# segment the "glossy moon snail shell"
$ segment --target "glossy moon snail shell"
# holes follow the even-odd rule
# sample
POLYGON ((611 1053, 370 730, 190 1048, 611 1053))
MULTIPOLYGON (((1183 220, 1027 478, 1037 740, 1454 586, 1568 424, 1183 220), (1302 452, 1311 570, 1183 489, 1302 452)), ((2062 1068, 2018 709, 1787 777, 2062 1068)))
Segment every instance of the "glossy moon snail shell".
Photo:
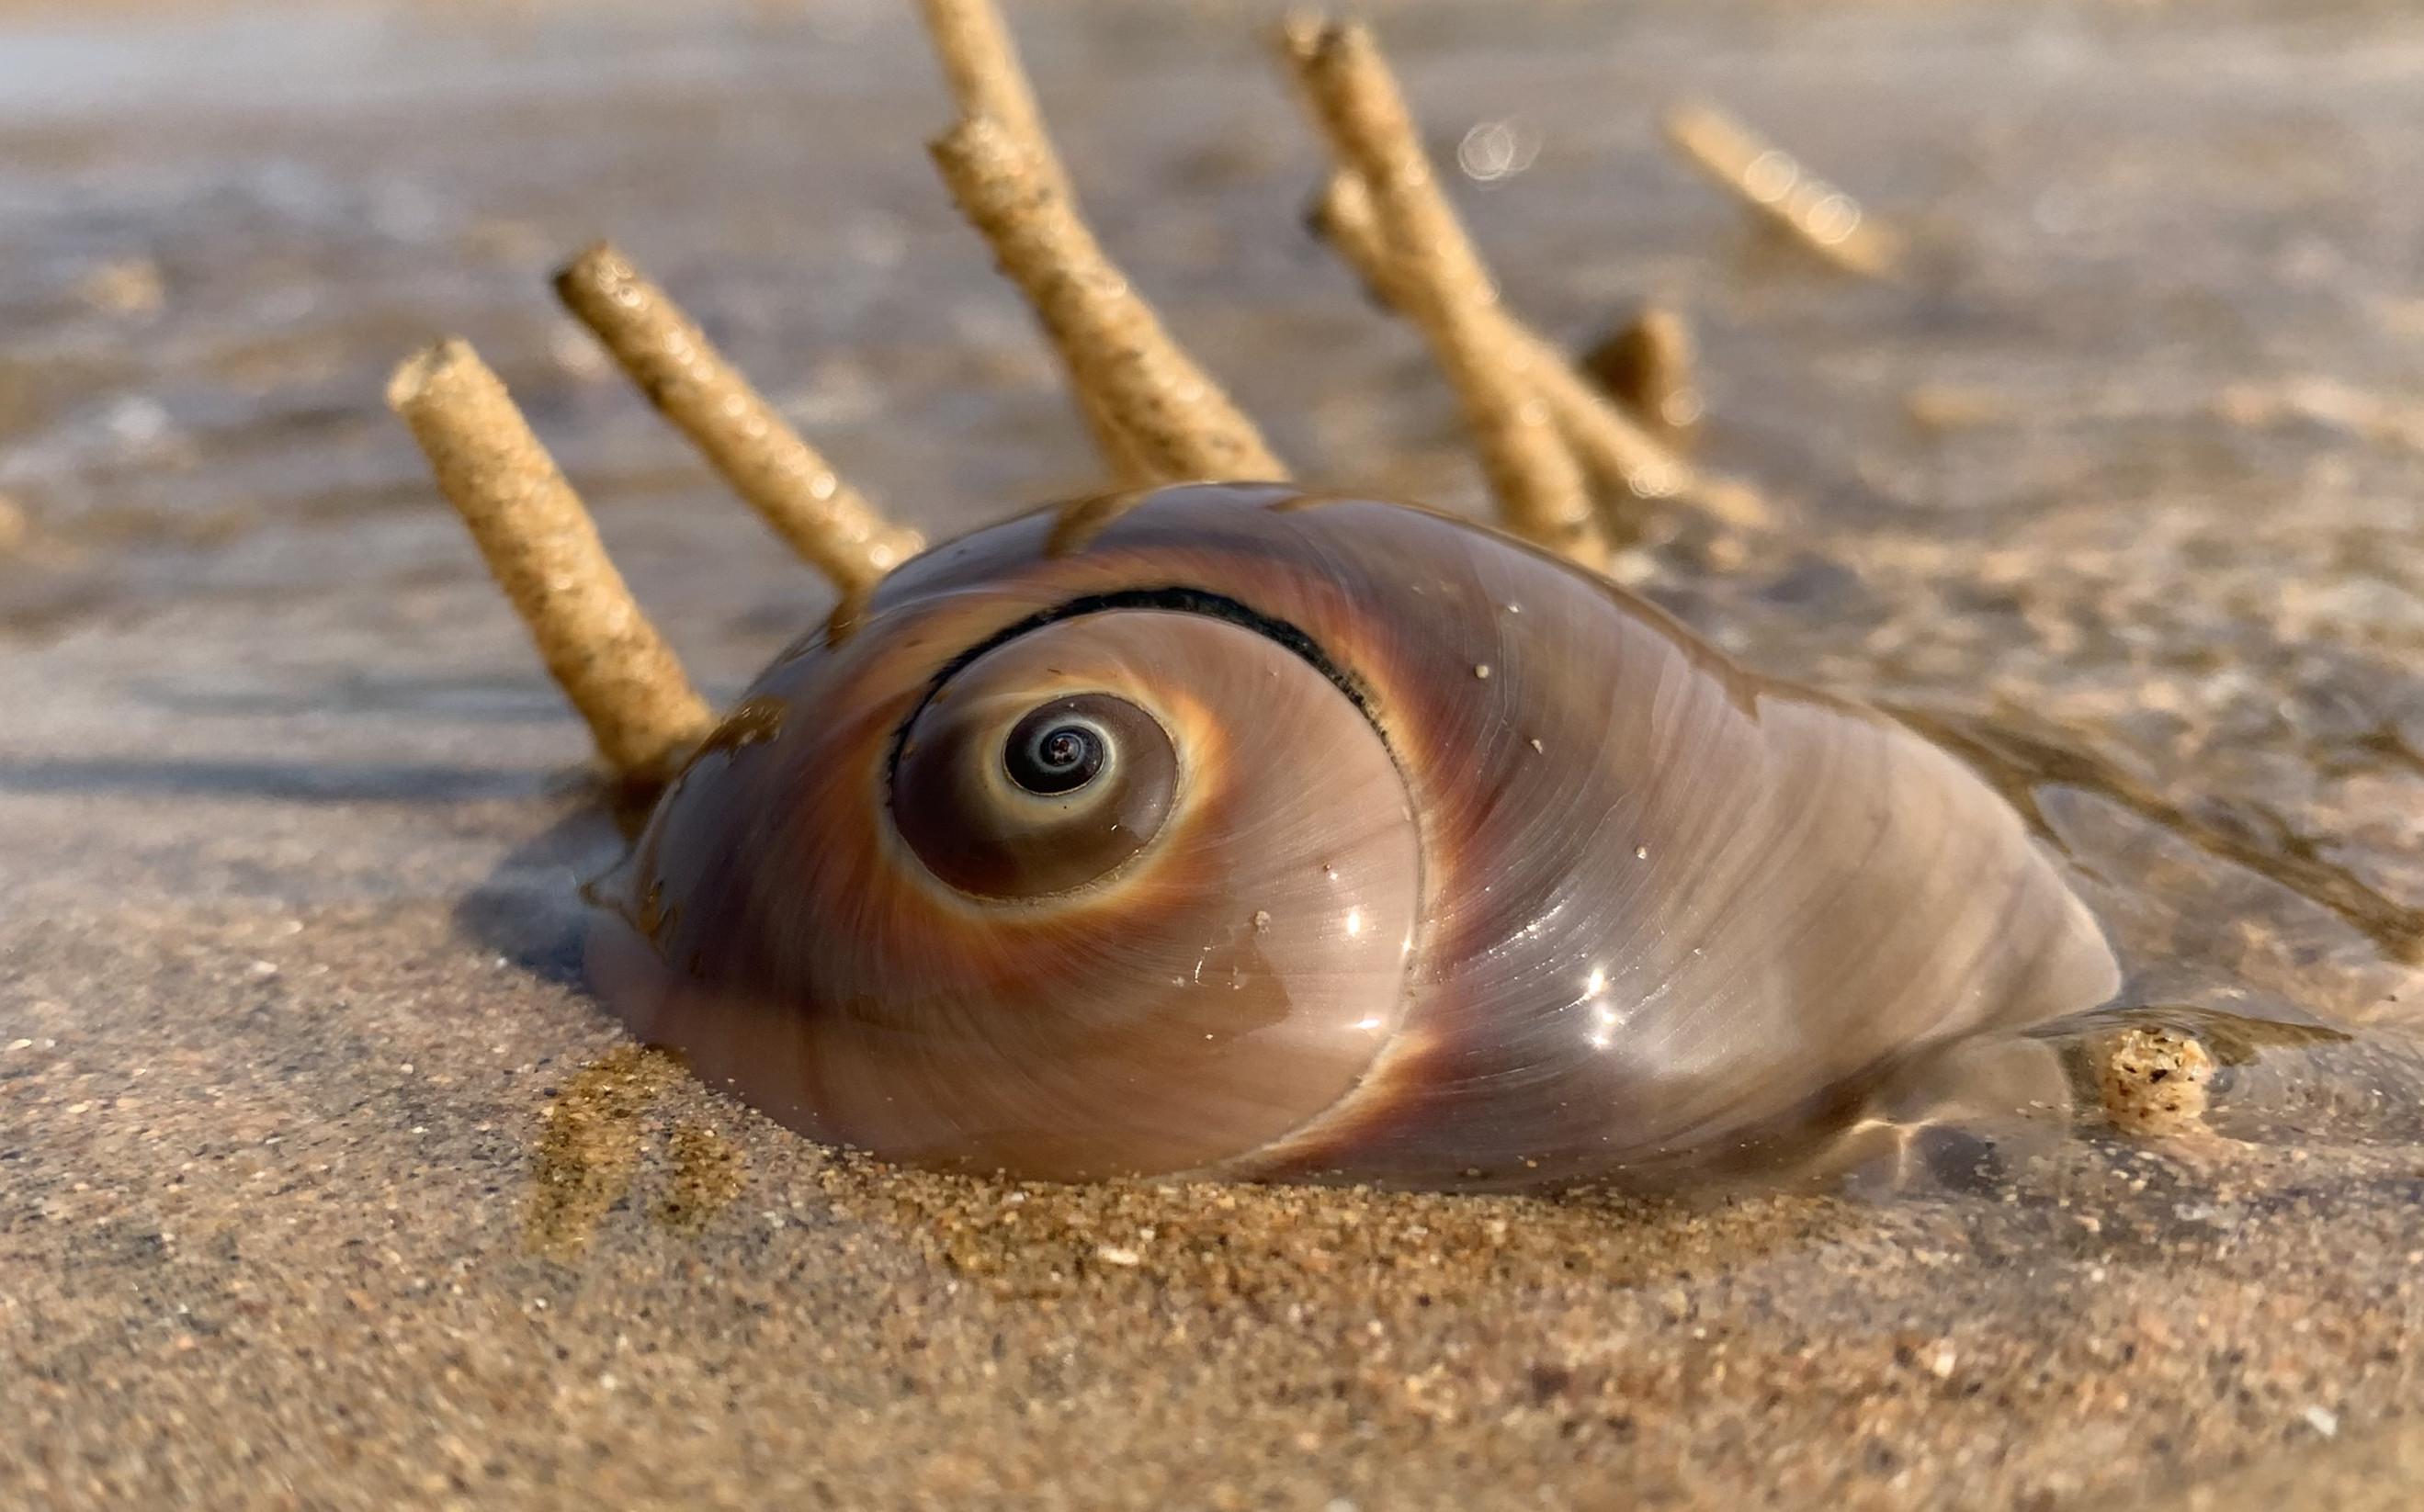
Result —
POLYGON ((774 662, 663 798, 605 895, 615 907, 592 942, 596 979, 632 1029, 802 1132, 911 1162, 1060 1179, 1184 1173, 1443 1186, 1581 1179, 1753 1138, 1915 1051, 2093 1007, 2116 991, 2117 968, 2099 929, 2009 807, 1956 760, 1880 713, 1748 674, 1620 588, 1491 531, 1410 506, 1265 485, 1188 485, 1025 516, 927 552, 774 662))

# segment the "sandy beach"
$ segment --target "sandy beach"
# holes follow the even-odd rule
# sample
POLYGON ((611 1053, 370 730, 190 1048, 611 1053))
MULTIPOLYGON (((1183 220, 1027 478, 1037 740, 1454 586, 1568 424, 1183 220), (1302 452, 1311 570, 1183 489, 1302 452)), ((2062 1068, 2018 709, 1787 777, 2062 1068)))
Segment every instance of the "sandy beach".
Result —
MULTIPOLYGON (((713 695, 724 698, 829 605, 554 308, 548 271, 600 233, 628 247, 858 483, 931 536, 1088 486, 1092 461, 1031 323, 943 199, 921 148, 948 108, 905 7, 327 8, 0 11, 0 1506, 710 1507, 2391 1508, 2424 1476, 2424 1156, 2412 930, 2424 938, 2424 286, 2416 281, 2424 23, 2394 7, 1704 7, 1406 6, 1379 20, 1441 155, 1490 122, 1527 146, 1522 170, 1454 184, 1515 305, 1576 344, 1651 294, 1690 314, 1711 394, 1702 454, 1778 500, 1789 528, 1748 543, 1687 533, 1628 562, 1639 588, 1755 667, 2092 756, 2025 786, 2045 831, 2084 867, 2141 1005, 2310 1016, 2354 1038, 2264 1052, 2204 1133, 2147 1141, 2099 1127, 1988 1184, 1938 1180, 1920 1129, 1879 1130, 1898 1191, 1472 1197, 1199 1186, 1063 1187, 915 1174, 805 1142, 630 1044, 579 978, 580 883, 618 853, 572 719, 378 394, 392 363, 443 331, 478 342, 582 490, 634 588, 713 695), (1661 104, 1716 98, 1807 154, 1911 239, 1902 277, 1862 281, 1797 261, 1660 143, 1661 104)), ((1010 8, 1103 238, 1306 474, 1475 510, 1479 481, 1423 354, 1299 226, 1322 161, 1270 69, 1254 7, 1139 11, 1103 2, 1010 8)))

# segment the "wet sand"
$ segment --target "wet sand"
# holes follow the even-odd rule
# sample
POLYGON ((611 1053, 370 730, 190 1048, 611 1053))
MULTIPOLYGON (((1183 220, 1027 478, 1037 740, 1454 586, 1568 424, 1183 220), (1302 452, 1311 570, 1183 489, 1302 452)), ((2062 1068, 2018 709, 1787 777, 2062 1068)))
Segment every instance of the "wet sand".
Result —
MULTIPOLYGON (((806 1144, 628 1047, 576 976, 577 883, 617 845, 581 772, 584 742, 377 396, 388 365, 441 329, 480 342, 587 495, 636 589, 712 692, 726 695, 826 603, 551 309, 547 269, 601 231, 624 243, 860 484, 931 534, 1086 484, 1090 464, 1030 325, 942 199, 918 144, 947 115, 917 35, 888 6, 663 18, 547 7, 502 26, 422 8, 50 21, 0 73, 0 488, 29 523, 0 558, 0 1504, 33 1506, 2393 1506, 2416 1477, 2424 1345, 2424 1149, 2407 1083, 2290 1072, 2266 1138, 2133 1141, 2093 1127, 2042 1166, 1977 1189, 1930 1179, 1922 1134, 1901 1129, 1903 1196, 1492 1199, 1209 1187, 1060 1189, 905 1174, 806 1144)), ((2424 27, 2370 7, 2033 10, 1964 6, 1393 11, 1386 35, 1444 151, 1475 121, 1513 118, 1539 142, 1525 172, 1458 189, 1518 304, 1574 340, 1650 293, 1691 312, 1708 362, 1707 454, 1792 508, 1788 537, 1744 547, 1691 535, 1633 565, 1646 590, 1757 666, 2010 731, 2051 728, 2106 774, 2033 790, 2045 823, 2088 865, 2143 1002, 2294 1008, 2390 1042, 2416 1025, 2415 973, 2395 957, 2424 899, 2423 450, 2416 158, 2424 27), (1834 279, 1769 243, 1656 143, 1655 107, 1696 89, 1725 99, 1911 230, 1913 271, 1887 285, 1834 279)), ((1419 353, 1295 227, 1319 162, 1240 15, 1209 8, 1154 28, 1108 5, 1016 10, 1054 119, 1107 241, 1305 472, 1472 507, 1477 480, 1419 353)))

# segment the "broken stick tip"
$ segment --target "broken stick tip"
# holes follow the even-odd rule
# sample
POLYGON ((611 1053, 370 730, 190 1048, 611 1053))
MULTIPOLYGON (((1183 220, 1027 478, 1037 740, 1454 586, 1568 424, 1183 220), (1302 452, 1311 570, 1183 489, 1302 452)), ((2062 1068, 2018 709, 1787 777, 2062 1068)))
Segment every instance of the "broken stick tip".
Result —
POLYGON ((631 277, 636 270, 611 241, 602 238, 591 243, 558 267, 550 280, 553 287, 561 294, 568 284, 585 279, 631 277))
POLYGON ((1284 59, 1299 64, 1310 61, 1322 46, 1325 35, 1339 24, 1334 19, 1319 11, 1309 9, 1290 9, 1275 24, 1272 31, 1273 40, 1284 59))
POLYGON ((948 172, 959 167, 995 168, 1011 164, 1030 164, 1033 156, 1002 122, 988 113, 975 112, 965 115, 947 129, 928 140, 928 151, 948 172))
POLYGON ((386 401, 391 410, 409 419, 409 412, 424 402, 433 388, 441 382, 447 370, 467 357, 477 358, 469 342, 458 337, 447 336, 407 356, 392 371, 385 390, 386 401))

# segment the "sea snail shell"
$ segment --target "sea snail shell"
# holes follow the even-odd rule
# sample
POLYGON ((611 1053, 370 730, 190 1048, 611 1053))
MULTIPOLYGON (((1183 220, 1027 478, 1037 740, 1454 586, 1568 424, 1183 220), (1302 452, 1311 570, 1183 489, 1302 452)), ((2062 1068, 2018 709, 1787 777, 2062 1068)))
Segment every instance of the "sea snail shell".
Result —
POLYGON ((770 667, 660 804, 606 895, 619 904, 592 942, 595 978, 631 1028, 807 1134, 909 1161, 1060 1179, 1180 1172, 1446 1186, 1586 1178, 1753 1139, 1917 1050, 2095 1006, 2117 989, 2116 963, 2100 931, 2012 810, 1954 759, 1878 713, 1749 675, 1612 584, 1489 531, 1409 506, 1250 485, 1191 485, 1017 518, 927 553, 770 667))

